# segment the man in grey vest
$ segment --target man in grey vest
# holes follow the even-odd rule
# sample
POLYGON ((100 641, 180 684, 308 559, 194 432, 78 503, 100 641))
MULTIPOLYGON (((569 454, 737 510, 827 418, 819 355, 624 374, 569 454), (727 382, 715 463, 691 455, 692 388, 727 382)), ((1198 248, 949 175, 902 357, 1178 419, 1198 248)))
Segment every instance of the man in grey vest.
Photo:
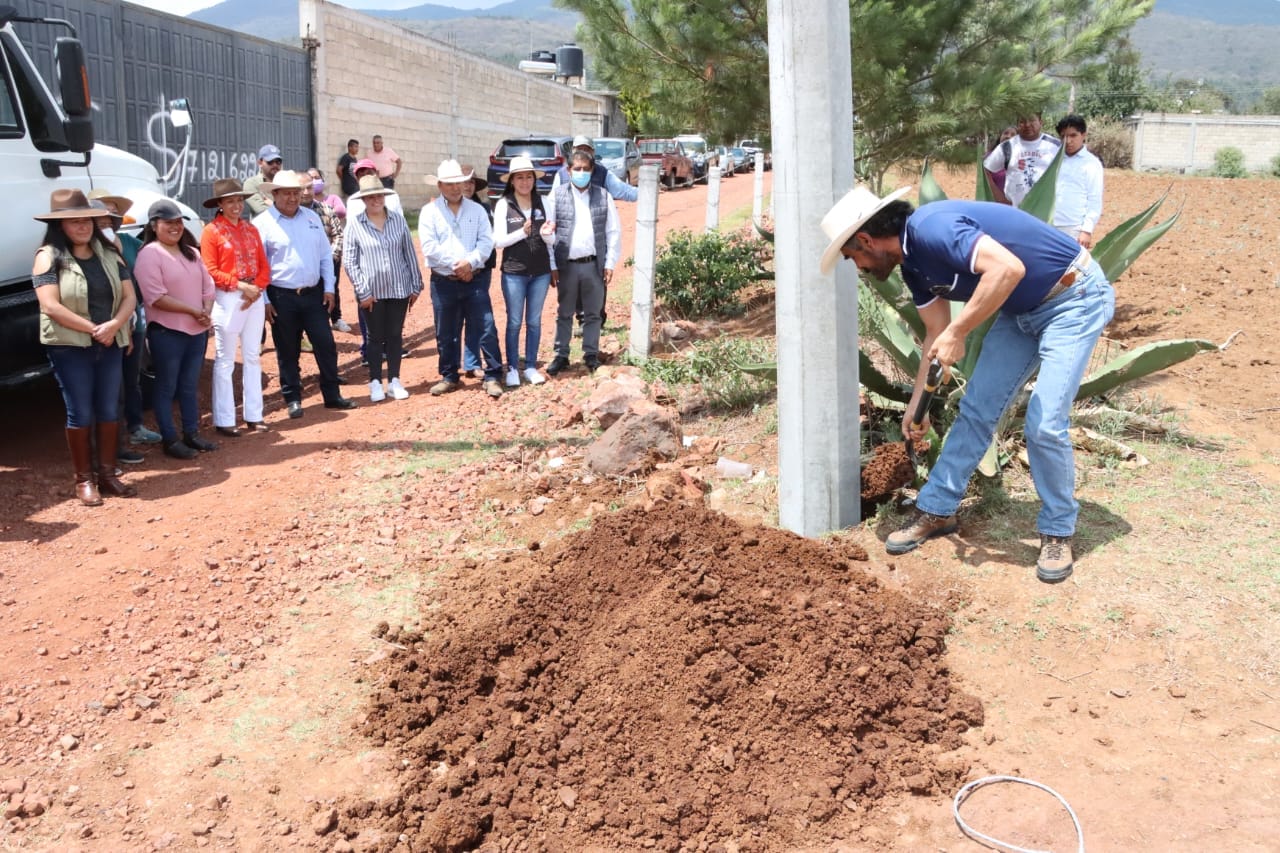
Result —
POLYGON ((610 282, 620 254, 621 228, 614 201, 603 188, 591 182, 594 160, 587 152, 574 151, 571 160, 569 185, 559 185, 551 196, 556 240, 551 260, 552 286, 559 290, 555 342, 555 357, 547 368, 547 373, 554 376, 569 366, 569 356, 575 310, 580 302, 583 312, 583 344, 584 364, 591 373, 599 367, 599 343, 606 286, 610 282))

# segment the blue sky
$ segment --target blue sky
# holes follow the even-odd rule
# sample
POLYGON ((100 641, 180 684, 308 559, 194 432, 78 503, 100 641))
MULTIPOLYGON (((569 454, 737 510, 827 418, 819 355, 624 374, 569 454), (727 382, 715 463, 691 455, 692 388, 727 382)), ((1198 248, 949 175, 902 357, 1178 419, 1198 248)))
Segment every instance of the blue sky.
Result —
MULTIPOLYGON (((425 2, 433 2, 438 5, 453 6, 460 8, 484 8, 498 4, 504 0, 481 0, 480 2, 463 0, 333 0, 340 5, 355 9, 400 9, 420 5, 425 2)), ((126 0, 128 2, 177 15, 186 15, 195 11, 215 5, 221 0, 126 0)))

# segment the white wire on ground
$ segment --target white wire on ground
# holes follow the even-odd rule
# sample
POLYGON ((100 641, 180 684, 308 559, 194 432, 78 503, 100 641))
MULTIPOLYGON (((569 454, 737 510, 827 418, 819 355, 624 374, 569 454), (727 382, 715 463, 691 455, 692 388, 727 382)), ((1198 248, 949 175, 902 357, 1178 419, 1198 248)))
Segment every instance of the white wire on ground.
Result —
POLYGON ((953 801, 953 816, 960 829, 966 836, 985 844, 1015 853, 1050 853, 1050 851, 1040 851, 1016 846, 993 838, 971 828, 960 816, 960 808, 967 798, 975 791, 990 784, 1007 782, 1025 784, 1047 792, 1058 800, 1068 813, 1073 823, 1078 841, 1077 853, 1086 853, 1082 829, 1079 819, 1071 807, 1063 797, 1051 788, 1035 781, 1013 776, 988 776, 973 781, 960 788, 953 801))

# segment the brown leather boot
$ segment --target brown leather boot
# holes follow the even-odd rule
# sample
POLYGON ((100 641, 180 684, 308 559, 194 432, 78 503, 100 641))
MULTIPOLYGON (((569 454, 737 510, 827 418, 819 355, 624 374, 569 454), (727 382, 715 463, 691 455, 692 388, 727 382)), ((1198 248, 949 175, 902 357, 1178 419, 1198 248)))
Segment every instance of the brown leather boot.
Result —
POLYGON ((91 429, 87 427, 79 428, 66 428, 66 436, 72 459, 75 473, 75 496, 86 506, 101 506, 102 500, 92 473, 91 429))
POLYGON ((97 443, 99 452, 98 483, 99 489, 102 494, 119 497, 131 497, 137 494, 136 489, 132 486, 124 484, 116 475, 116 458, 119 421, 97 423, 97 443))

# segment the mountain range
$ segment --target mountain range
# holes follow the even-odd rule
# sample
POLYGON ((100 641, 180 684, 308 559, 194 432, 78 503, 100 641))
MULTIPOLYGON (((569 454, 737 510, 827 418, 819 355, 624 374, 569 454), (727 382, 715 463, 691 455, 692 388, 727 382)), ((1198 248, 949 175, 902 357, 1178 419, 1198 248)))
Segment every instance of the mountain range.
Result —
MULTIPOLYGON (((1155 83, 1181 78, 1201 79, 1225 85, 1255 90, 1280 84, 1280 63, 1275 60, 1275 45, 1280 42, 1280 0, 1157 0, 1154 12, 1135 26, 1131 39, 1142 55, 1144 68, 1155 83)), ((553 6, 551 0, 511 0, 489 8, 463 8, 429 3, 398 10, 365 10, 366 14, 391 19, 411 29, 509 64, 527 58, 532 50, 551 50, 573 39, 580 19, 576 13, 553 6)), ((299 43, 297 0, 226 0, 189 16, 197 20, 270 39, 299 43)), ((458 0, 470 6, 485 0, 458 0)))

